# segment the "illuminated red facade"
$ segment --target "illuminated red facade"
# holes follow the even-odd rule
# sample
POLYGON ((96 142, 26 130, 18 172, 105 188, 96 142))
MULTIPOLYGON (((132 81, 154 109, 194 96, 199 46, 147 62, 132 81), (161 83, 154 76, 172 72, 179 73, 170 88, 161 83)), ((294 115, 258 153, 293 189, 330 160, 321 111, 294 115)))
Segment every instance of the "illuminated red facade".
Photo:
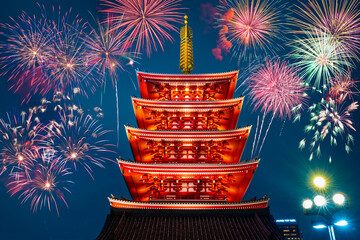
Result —
POLYGON ((160 74, 137 72, 137 76, 140 88, 141 98, 132 98, 133 107, 139 128, 125 127, 134 158, 134 162, 118 160, 119 165, 133 200, 119 199, 114 197, 109 198, 112 208, 167 209, 255 209, 267 207, 268 199, 264 198, 252 201, 242 202, 243 197, 258 166, 259 160, 241 161, 241 157, 251 130, 250 126, 236 128, 244 98, 233 98, 238 72, 234 72, 211 74, 160 74))

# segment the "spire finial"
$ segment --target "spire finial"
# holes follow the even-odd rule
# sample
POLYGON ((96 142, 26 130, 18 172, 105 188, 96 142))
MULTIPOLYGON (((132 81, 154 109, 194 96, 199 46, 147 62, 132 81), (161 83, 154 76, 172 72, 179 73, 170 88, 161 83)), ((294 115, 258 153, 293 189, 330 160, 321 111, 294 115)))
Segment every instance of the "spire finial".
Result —
POLYGON ((188 24, 188 17, 186 14, 184 17, 185 21, 184 19, 185 26, 182 27, 180 31, 181 44, 180 49, 180 67, 181 71, 185 74, 190 74, 191 70, 193 70, 193 56, 192 39, 193 35, 192 30, 187 24, 188 24))

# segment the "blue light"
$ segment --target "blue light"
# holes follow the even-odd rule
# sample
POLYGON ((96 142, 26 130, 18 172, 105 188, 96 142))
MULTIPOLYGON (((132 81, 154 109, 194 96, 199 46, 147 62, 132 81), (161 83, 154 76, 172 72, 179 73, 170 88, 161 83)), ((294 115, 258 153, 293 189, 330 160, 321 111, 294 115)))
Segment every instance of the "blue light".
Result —
POLYGON ((280 223, 286 222, 290 222, 295 223, 296 221, 296 219, 277 219, 276 221, 277 223, 282 222, 280 223))
POLYGON ((323 224, 317 224, 319 225, 314 225, 313 228, 318 229, 326 228, 327 226, 323 224))
POLYGON ((339 226, 347 226, 348 224, 349 223, 345 220, 341 220, 335 223, 334 224, 334 225, 339 226))

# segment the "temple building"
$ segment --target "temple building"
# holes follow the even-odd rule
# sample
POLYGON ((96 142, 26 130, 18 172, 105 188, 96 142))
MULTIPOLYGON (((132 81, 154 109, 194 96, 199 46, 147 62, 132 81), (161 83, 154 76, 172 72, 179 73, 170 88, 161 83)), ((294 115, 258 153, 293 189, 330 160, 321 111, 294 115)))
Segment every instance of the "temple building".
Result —
POLYGON ((159 74, 137 71, 137 77, 142 98, 131 98, 137 122, 138 128, 127 126, 125 128, 133 155, 135 161, 126 161, 120 158, 118 164, 133 200, 113 196, 109 198, 111 209, 103 229, 97 239, 240 239, 283 239, 268 208, 269 199, 265 196, 259 199, 242 200, 259 164, 260 159, 256 159, 242 161, 241 157, 251 130, 251 126, 237 127, 238 120, 242 107, 244 97, 233 98, 238 76, 238 71, 210 74, 190 74, 194 67, 192 49, 192 30, 187 24, 187 16, 185 16, 185 26, 181 28, 180 35, 181 39, 180 66, 182 74, 159 74))

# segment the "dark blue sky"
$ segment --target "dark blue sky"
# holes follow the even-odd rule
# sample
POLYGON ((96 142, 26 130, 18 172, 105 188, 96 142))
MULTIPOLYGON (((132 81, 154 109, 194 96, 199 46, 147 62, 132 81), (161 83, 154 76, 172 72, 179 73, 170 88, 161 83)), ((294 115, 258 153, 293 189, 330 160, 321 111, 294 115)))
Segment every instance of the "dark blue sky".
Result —
MULTIPOLYGON (((260 157, 262 160, 244 199, 266 195, 271 198, 270 203, 271 211, 275 218, 297 218, 306 239, 328 239, 326 230, 312 230, 310 223, 310 217, 303 215, 301 205, 304 198, 313 194, 310 188, 310 179, 315 172, 321 172, 329 176, 333 188, 346 192, 352 200, 353 208, 347 213, 350 223, 349 227, 335 230, 339 239, 360 239, 359 208, 357 199, 360 199, 359 185, 360 177, 358 173, 360 169, 359 157, 360 149, 355 146, 352 152, 348 155, 339 147, 323 151, 331 151, 333 158, 333 164, 328 164, 327 159, 308 161, 308 151, 298 151, 298 143, 304 136, 303 129, 306 119, 294 124, 288 121, 284 123, 276 118, 270 130, 260 157)), ((20 205, 20 201, 15 198, 10 198, 6 188, 6 177, 0 176, 0 239, 94 239, 100 232, 110 209, 107 197, 113 194, 118 197, 124 196, 130 198, 129 194, 118 166, 112 163, 106 163, 106 169, 94 169, 94 182, 87 174, 80 172, 74 174, 73 179, 76 183, 71 188, 73 194, 67 195, 68 208, 61 206, 59 218, 56 213, 43 210, 34 214, 29 209, 29 204, 20 205)), ((189 23, 194 33, 194 58, 195 66, 194 73, 201 73, 222 72, 237 69, 243 70, 243 66, 237 66, 237 61, 231 61, 228 55, 221 61, 216 60, 210 50, 216 47, 217 34, 216 30, 208 29, 209 25, 200 20, 201 12, 201 4, 210 3, 216 5, 218 1, 184 0, 182 6, 189 9, 185 11, 189 16, 189 23)), ((144 56, 139 62, 139 68, 152 72, 163 73, 179 73, 179 37, 174 33, 175 43, 166 42, 164 52, 154 52, 150 58, 144 56)), ((133 111, 130 96, 134 95, 139 97, 139 91, 134 86, 133 81, 137 87, 135 73, 133 69, 128 68, 128 72, 120 74, 120 122, 121 126, 128 123, 133 126, 137 126, 133 111)), ((40 12, 35 1, 29 0, 2 1, 0 12, 0 23, 9 22, 9 16, 15 17, 25 10, 29 15, 40 12)), ((48 6, 61 4, 63 10, 73 7, 73 13, 79 13, 82 18, 91 18, 89 13, 98 14, 99 0, 77 0, 47 1, 43 0, 37 2, 44 3, 48 6)), ((21 109, 26 106, 20 106, 21 101, 19 95, 7 90, 9 85, 3 77, 0 82, 0 115, 15 108, 21 109)), ((254 126, 253 131, 242 158, 249 158, 258 113, 252 110, 247 98, 240 117, 239 126, 243 126, 249 123, 254 126)), ((116 130, 115 100, 115 91, 108 87, 104 107, 104 123, 107 129, 116 130)), ((125 131, 121 128, 121 143, 117 153, 126 159, 132 158, 131 150, 126 137, 125 131)), ((99 91, 94 95, 89 95, 88 101, 83 100, 83 105, 96 106, 100 103, 99 91)), ((354 115, 355 127, 359 127, 359 113, 354 115)), ((357 132, 354 140, 357 147, 360 140, 357 132)), ((287 53, 286 49, 278 53, 281 57, 287 53)), ((235 97, 239 96, 243 92, 237 91, 235 97)), ((112 141, 116 140, 113 132, 112 141)), ((353 76, 359 75, 357 70, 353 76)))

